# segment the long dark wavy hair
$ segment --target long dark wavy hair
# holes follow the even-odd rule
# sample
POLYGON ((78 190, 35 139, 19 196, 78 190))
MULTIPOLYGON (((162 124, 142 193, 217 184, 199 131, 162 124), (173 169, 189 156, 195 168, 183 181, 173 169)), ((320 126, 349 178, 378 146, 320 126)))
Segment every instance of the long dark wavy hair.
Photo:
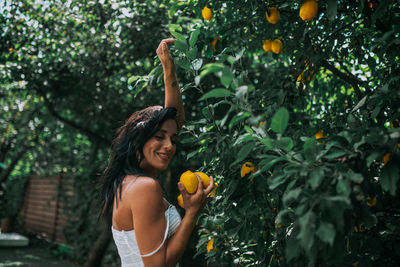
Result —
POLYGON ((143 152, 143 145, 161 128, 163 123, 169 119, 176 120, 177 109, 171 107, 163 108, 160 106, 151 106, 133 113, 126 121, 116 132, 116 136, 113 141, 111 147, 111 156, 108 165, 102 175, 102 186, 100 200, 101 214, 104 218, 112 215, 114 197, 119 193, 117 200, 121 198, 121 192, 122 182, 125 176, 129 174, 143 174, 139 166, 144 157, 143 152))

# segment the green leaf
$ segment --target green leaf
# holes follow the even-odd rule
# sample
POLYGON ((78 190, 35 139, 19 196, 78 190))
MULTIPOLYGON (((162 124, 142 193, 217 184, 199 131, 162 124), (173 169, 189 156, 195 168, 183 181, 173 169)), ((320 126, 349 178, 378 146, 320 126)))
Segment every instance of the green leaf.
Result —
POLYGON ((289 262, 293 259, 297 257, 300 253, 301 251, 298 240, 296 238, 290 237, 289 236, 289 241, 288 239, 287 244, 285 250, 285 254, 287 258, 288 263, 289 262))
POLYGON ((140 78, 141 78, 141 76, 135 75, 136 76, 132 76, 129 78, 127 83, 130 84, 134 82, 140 78))
POLYGON ((175 59, 176 64, 180 67, 186 70, 189 70, 191 67, 191 65, 189 61, 185 58, 179 58, 175 59))
POLYGON ((271 139, 268 137, 264 137, 266 138, 262 138, 261 141, 266 147, 265 149, 270 150, 273 148, 273 144, 271 139))
POLYGON ((223 64, 219 63, 210 63, 203 66, 202 71, 200 74, 200 78, 202 78, 211 73, 218 72, 222 70, 225 66, 223 64))
POLYGON ((276 147, 284 150, 288 152, 291 151, 294 145, 293 140, 289 137, 284 137, 279 140, 276 141, 275 144, 276 147))
POLYGON ((186 41, 180 40, 175 40, 174 45, 175 43, 175 48, 180 51, 186 54, 187 50, 188 52, 188 47, 186 43, 186 41))
POLYGON ((335 149, 334 151, 329 153, 330 154, 325 155, 324 158, 329 159, 334 159, 340 157, 341 157, 347 154, 347 152, 342 150, 335 149))
POLYGON ((317 231, 316 230, 316 235, 324 242, 330 244, 331 247, 333 245, 336 232, 333 224, 326 222, 321 222, 319 227, 317 231))
POLYGON ((366 96, 362 98, 352 110, 351 112, 353 112, 357 110, 363 106, 366 102, 368 95, 366 95, 366 96))
POLYGON ((285 206, 289 205, 292 200, 296 200, 299 196, 302 190, 300 189, 302 188, 298 188, 285 192, 282 199, 285 206))
POLYGON ((335 18, 337 14, 337 0, 328 0, 327 5, 327 13, 329 20, 333 21, 335 18))
POLYGON ((237 155, 238 155, 236 160, 230 165, 230 169, 231 168, 235 165, 240 162, 247 157, 254 147, 255 147, 256 143, 254 142, 249 142, 241 148, 237 155))
POLYGON ((323 168, 317 168, 310 172, 310 177, 308 180, 308 184, 310 184, 311 188, 314 190, 320 185, 323 180, 324 176, 324 172, 323 168))
POLYGON ((198 70, 200 69, 203 63, 203 59, 201 58, 199 59, 194 59, 196 60, 192 61, 192 65, 193 69, 197 71, 198 70))
POLYGON ((351 191, 351 187, 349 181, 345 179, 340 179, 337 184, 336 186, 336 190, 339 195, 342 195, 348 197, 350 195, 351 191))
POLYGON ((203 95, 199 100, 200 101, 210 98, 217 98, 226 97, 231 95, 231 92, 229 90, 221 88, 217 88, 210 91, 203 95))
POLYGON ((169 24, 168 27, 170 32, 174 31, 174 32, 178 31, 182 31, 182 27, 180 25, 176 24, 169 24))
POLYGON ((352 181, 357 183, 361 183, 363 180, 363 176, 361 174, 352 172, 348 172, 350 173, 347 173, 348 178, 352 181))
POLYGON ((397 183, 399 179, 399 168, 395 163, 389 162, 382 170, 380 178, 380 183, 383 190, 388 192, 393 196, 395 196, 397 185, 397 183))
POLYGON ((236 125, 239 122, 251 116, 251 113, 247 112, 240 112, 235 116, 233 117, 229 124, 229 129, 233 129, 231 128, 236 125))
POLYGON ((195 60, 196 59, 198 50, 197 47, 192 47, 194 48, 191 48, 187 54, 187 55, 191 60, 195 60))
POLYGON ((228 88, 230 84, 234 77, 234 76, 231 70, 227 67, 225 67, 222 71, 222 76, 220 78, 222 84, 227 88, 228 88))
POLYGON ((297 237, 300 241, 300 245, 308 252, 310 251, 313 245, 314 241, 315 225, 316 216, 310 209, 307 213, 299 218, 300 231, 297 237))
POLYGON ((195 43, 196 44, 198 37, 200 33, 200 29, 196 29, 196 30, 192 32, 190 36, 189 43, 190 47, 194 47, 195 43))
POLYGON ((178 40, 185 42, 186 42, 186 37, 183 35, 177 32, 173 31, 170 32, 177 40, 175 40, 175 44, 176 42, 178 40))
POLYGON ((308 138, 305 142, 303 146, 303 149, 304 155, 307 160, 311 162, 315 161, 316 157, 316 143, 315 139, 311 138, 308 138))
POLYGON ((289 118, 289 113, 286 108, 283 108, 283 107, 279 109, 272 118, 270 127, 274 132, 283 134, 288 124, 289 118))

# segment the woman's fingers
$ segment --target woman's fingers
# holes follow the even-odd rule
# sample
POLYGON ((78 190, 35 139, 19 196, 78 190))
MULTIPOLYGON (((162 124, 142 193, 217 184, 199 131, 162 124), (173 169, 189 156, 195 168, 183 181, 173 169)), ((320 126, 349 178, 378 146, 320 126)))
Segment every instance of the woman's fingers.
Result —
POLYGON ((182 197, 185 196, 185 199, 188 194, 184 186, 181 182, 178 182, 178 188, 180 191, 182 195, 182 197))
POLYGON ((173 44, 175 40, 172 38, 166 38, 168 39, 164 39, 160 42, 163 42, 167 44, 167 45, 172 44, 173 44))
POLYGON ((204 192, 205 192, 206 196, 207 195, 213 190, 214 186, 214 180, 213 176, 210 176, 210 183, 207 188, 206 188, 204 192))

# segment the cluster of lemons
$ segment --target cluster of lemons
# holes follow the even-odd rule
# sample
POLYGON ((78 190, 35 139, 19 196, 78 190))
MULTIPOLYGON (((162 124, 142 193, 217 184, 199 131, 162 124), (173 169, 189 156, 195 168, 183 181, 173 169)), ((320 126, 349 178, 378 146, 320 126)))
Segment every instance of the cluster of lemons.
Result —
MULTIPOLYGON (((318 4, 316 0, 307 0, 301 5, 299 15, 303 21, 309 21, 313 19, 317 15, 318 9, 318 4)), ((263 50, 266 52, 272 52, 276 54, 281 53, 282 49, 282 42, 279 38, 274 40, 263 40, 263 50)), ((272 24, 276 24, 280 18, 280 13, 276 7, 269 7, 265 15, 268 22, 272 24)))
MULTIPOLYGON (((180 181, 184 186, 186 190, 189 194, 193 194, 197 191, 198 187, 198 180, 196 176, 196 174, 201 178, 203 185, 204 189, 208 187, 210 183, 210 177, 206 174, 202 172, 193 172, 189 170, 183 173, 180 177, 180 181)), ((209 252, 213 249, 218 251, 218 248, 214 248, 214 238, 211 238, 208 243, 206 248, 208 253, 209 252)), ((214 183, 214 187, 213 189, 209 194, 210 197, 216 197, 217 195, 215 191, 218 186, 218 183, 214 183)), ((182 194, 180 194, 177 199, 180 207, 184 208, 184 206, 182 194)))
MULTIPOLYGON (((317 15, 318 9, 318 5, 317 0, 306 0, 300 7, 299 15, 303 21, 310 21, 317 15)), ((263 40, 263 50, 267 52, 272 52, 276 54, 281 53, 283 45, 281 39, 277 39, 273 40, 263 40)), ((265 12, 266 19, 270 24, 275 24, 279 21, 280 17, 280 13, 276 7, 269 7, 266 13, 265 12)), ((209 7, 205 6, 202 10, 202 16, 204 20, 209 21, 213 18, 213 12, 209 7)), ((215 52, 215 45, 219 38, 215 38, 212 42, 213 49, 215 52)))
MULTIPOLYGON (((188 194, 193 194, 197 191, 198 187, 198 181, 196 175, 197 174, 201 179, 203 183, 203 187, 204 189, 208 187, 210 183, 210 177, 206 174, 202 172, 193 172, 189 170, 185 172, 180 176, 180 181, 184 186, 188 194)), ((209 196, 214 198, 218 195, 215 192, 216 188, 218 187, 218 183, 214 183, 214 187, 212 191, 209 194, 209 196)), ((177 198, 179 206, 180 206, 184 208, 183 198, 181 193, 177 198)))

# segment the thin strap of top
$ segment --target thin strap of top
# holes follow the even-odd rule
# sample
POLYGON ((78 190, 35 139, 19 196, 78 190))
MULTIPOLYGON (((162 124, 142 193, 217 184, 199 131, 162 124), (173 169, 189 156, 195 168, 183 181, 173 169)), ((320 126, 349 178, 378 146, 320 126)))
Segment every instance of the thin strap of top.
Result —
POLYGON ((145 254, 138 254, 131 248, 127 239, 126 235, 123 235, 124 238, 126 243, 131 251, 132 251, 132 253, 138 256, 144 257, 148 257, 153 255, 159 251, 165 242, 166 238, 167 239, 169 227, 169 214, 171 206, 171 203, 167 210, 167 217, 166 215, 167 220, 167 224, 166 229, 164 235, 163 241, 162 242, 157 249, 152 252, 145 254))

